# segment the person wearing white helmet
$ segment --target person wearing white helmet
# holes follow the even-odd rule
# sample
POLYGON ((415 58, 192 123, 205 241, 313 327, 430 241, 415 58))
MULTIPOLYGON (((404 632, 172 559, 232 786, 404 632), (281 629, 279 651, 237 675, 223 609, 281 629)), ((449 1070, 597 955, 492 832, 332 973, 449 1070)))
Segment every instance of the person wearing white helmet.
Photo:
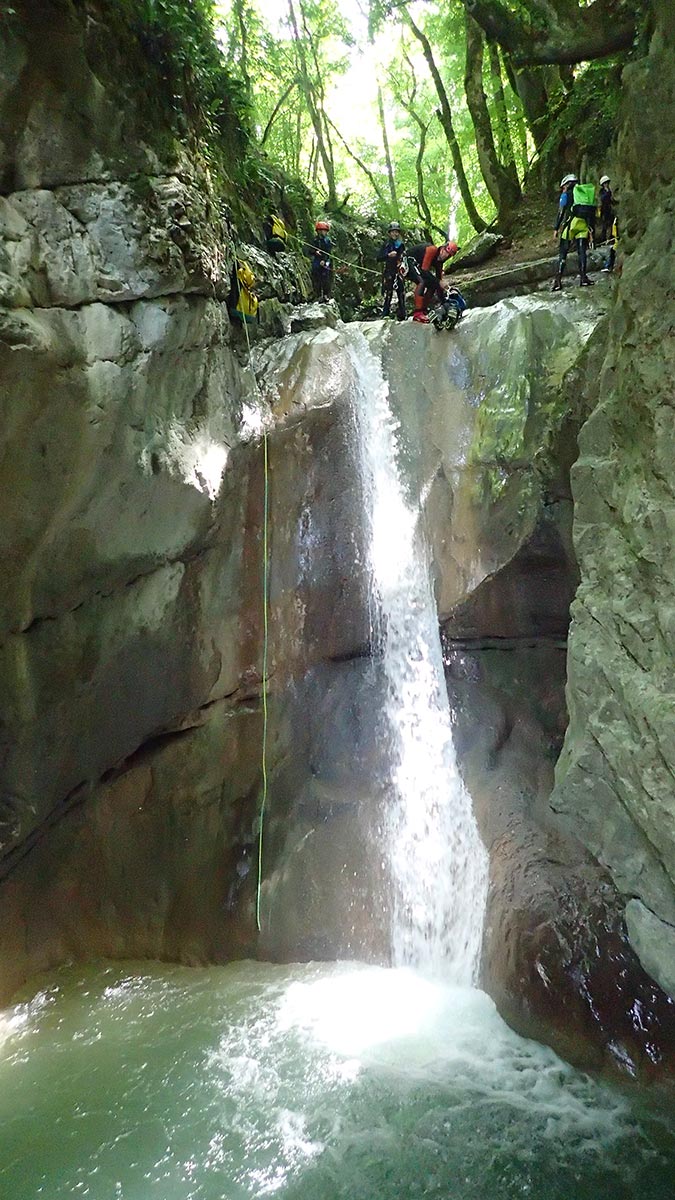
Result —
MULTIPOLYGON (((562 291, 562 278, 565 270, 568 251, 573 243, 576 247, 579 265, 580 286, 593 286, 593 281, 589 279, 587 272, 587 252, 592 234, 591 227, 595 219, 595 207, 592 211, 584 204, 575 203, 575 189, 583 194, 587 187, 579 188, 577 175, 569 173, 561 181, 562 191, 553 235, 559 239, 559 247, 557 269, 550 291, 562 291)), ((590 189, 594 197, 594 188, 590 189)))
POLYGON ((400 225, 398 221, 391 221, 388 227, 388 240, 381 248, 377 255, 377 261, 384 263, 382 283, 383 303, 382 317, 390 317, 393 296, 396 292, 396 315, 398 320, 403 322, 406 318, 405 291, 404 281, 401 271, 405 253, 405 245, 401 235, 400 225))
POLYGON ((609 176, 605 174, 600 179, 599 204, 601 224, 600 237, 600 242, 604 243, 609 240, 616 215, 615 210, 615 201, 610 185, 611 181, 609 176))

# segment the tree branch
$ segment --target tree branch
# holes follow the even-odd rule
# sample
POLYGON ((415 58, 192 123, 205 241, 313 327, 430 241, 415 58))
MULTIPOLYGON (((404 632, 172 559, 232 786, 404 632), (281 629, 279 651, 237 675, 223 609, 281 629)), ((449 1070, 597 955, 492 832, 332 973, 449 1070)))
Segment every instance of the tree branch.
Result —
POLYGON ((282 94, 280 98, 277 102, 269 118, 262 136, 260 144, 261 148, 265 143, 274 122, 280 110, 293 89, 296 87, 298 81, 295 77, 282 94))
POLYGON ((571 64, 603 57, 628 49, 636 36, 637 16, 640 0, 630 4, 622 0, 596 0, 586 7, 566 4, 549 5, 545 0, 527 0, 531 20, 524 20, 508 9, 501 0, 462 0, 467 13, 476 20, 490 40, 498 42, 511 55, 515 65, 571 64))
POLYGON ((369 180, 373 188, 376 195, 383 206, 386 207, 387 203, 373 174, 363 161, 360 158, 350 147, 338 128, 330 118, 326 115, 326 120, 337 136, 348 154, 356 163, 369 180))

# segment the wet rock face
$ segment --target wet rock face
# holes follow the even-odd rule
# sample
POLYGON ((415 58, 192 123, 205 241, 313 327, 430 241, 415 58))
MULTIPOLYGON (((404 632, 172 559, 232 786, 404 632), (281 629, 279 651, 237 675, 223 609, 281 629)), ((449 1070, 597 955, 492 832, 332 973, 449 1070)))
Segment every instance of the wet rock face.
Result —
MULTIPOLYGON (((545 719, 535 708, 517 734, 509 732, 516 718, 496 702, 488 717, 485 686, 467 682, 473 706, 467 726, 475 737, 459 744, 460 760, 483 762, 475 785, 486 814, 492 810, 495 778, 486 767, 495 752, 490 737, 518 746, 504 774, 514 795, 533 787, 538 815, 544 809, 564 728, 564 653, 569 603, 577 579, 570 547, 571 508, 567 472, 573 441, 561 377, 578 359, 598 320, 598 306, 539 297, 514 301, 488 313, 472 313, 452 337, 440 337, 411 323, 394 329, 385 323, 360 328, 383 365, 399 430, 399 464, 408 498, 429 538, 437 597, 449 654, 461 644, 488 681, 507 660, 512 696, 530 693, 536 680, 540 707, 556 714, 545 719), (509 644, 513 654, 488 649, 509 644), (504 417, 504 395, 512 398, 504 417)), ((355 429, 347 417, 354 334, 328 328, 269 345, 256 359, 256 369, 281 424, 272 441, 272 495, 291 496, 313 461, 319 489, 307 493, 301 542, 294 531, 301 493, 274 512, 272 554, 273 766, 267 827, 261 953, 269 957, 387 956, 389 943, 387 881, 377 854, 387 802, 388 733, 377 729, 382 703, 368 657, 368 623, 354 622, 354 611, 367 615, 367 588, 352 590, 365 556, 360 539, 344 542, 343 513, 363 535, 363 515, 357 475, 355 429), (327 526, 337 571, 329 574, 330 593, 323 589, 324 567, 332 556, 311 531, 317 518, 335 509, 341 517, 327 526), (324 426, 341 434, 327 442, 323 462, 299 456, 307 432, 324 426), (291 687, 277 690, 277 675, 291 659, 289 633, 295 627, 295 646, 304 646, 306 672, 296 672, 291 687), (279 552, 294 541, 301 563, 308 565, 300 603, 285 582, 292 560, 279 552), (351 492, 355 500, 345 510, 344 495, 351 492)), ((496 848, 498 833, 486 830, 485 841, 496 848)))
POLYGON ((575 506, 574 539, 581 572, 570 638, 568 697, 571 723, 556 774, 553 803, 612 876, 623 896, 636 898, 647 911, 643 921, 629 920, 629 932, 645 966, 662 985, 673 987, 675 911, 675 699, 672 668, 674 541, 675 529, 672 384, 673 368, 671 243, 673 198, 672 155, 675 46, 670 5, 654 4, 656 27, 649 55, 626 70, 620 145, 626 260, 609 326, 608 348, 592 386, 598 403, 580 435, 580 457, 572 475, 575 506), (651 953, 637 927, 654 930, 661 923, 661 954, 651 953), (641 181, 650 180, 650 203, 645 205, 641 181))
MULTIPOLYGON (((205 176, 162 129, 146 75, 110 26, 60 0, 38 6, 19 0, 3 23, 0 92, 0 385, 3 398, 0 462, 3 515, 0 546, 5 567, 0 584, 0 760, 0 991, 65 957, 104 953, 192 954, 189 929, 204 925, 194 942, 205 959, 216 942, 230 887, 229 848, 234 816, 247 797, 249 827, 257 796, 233 731, 239 721, 256 758, 260 728, 245 706, 259 679, 261 458, 257 445, 248 446, 247 416, 255 399, 241 332, 231 327, 226 304, 235 245, 205 176), (203 725, 212 716, 210 743, 221 777, 203 801, 202 764, 176 788, 167 781, 203 735, 184 732, 203 725), (194 904, 183 905, 181 889, 200 874, 200 860, 211 882, 194 904), (218 725, 221 705, 232 721, 218 725)), ((289 264, 269 274, 268 305, 304 294, 289 264)))
POLYGON ((573 394, 565 394, 562 381, 579 361, 607 303, 606 295, 591 301, 566 295, 558 305, 550 296, 531 296, 507 301, 495 308, 469 313, 453 335, 428 337, 411 324, 382 346, 382 360, 390 385, 393 408, 403 427, 402 464, 423 504, 426 530, 430 541, 437 604, 442 625, 452 617, 458 636, 566 635, 568 607, 576 581, 570 533, 571 511, 568 471, 576 452, 573 394), (501 590, 491 598, 489 580, 501 573, 501 590), (419 448, 406 457, 405 442, 419 448))
POLYGON ((675 1071, 675 1005, 643 970, 627 940, 620 899, 606 874, 574 838, 562 835, 553 823, 548 806, 554 767, 566 729, 564 643, 516 639, 461 646, 446 639, 448 693, 455 718, 456 745, 483 838, 490 852, 490 879, 480 979, 509 1023, 522 1034, 549 1043, 564 1057, 578 1065, 645 1080, 675 1071))

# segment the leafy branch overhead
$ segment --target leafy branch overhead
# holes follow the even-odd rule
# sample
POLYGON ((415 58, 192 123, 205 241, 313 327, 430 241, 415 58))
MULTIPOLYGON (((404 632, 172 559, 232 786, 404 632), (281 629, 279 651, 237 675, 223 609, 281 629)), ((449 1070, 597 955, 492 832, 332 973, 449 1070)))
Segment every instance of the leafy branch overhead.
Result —
POLYGON ((462 0, 467 13, 480 25, 487 37, 508 52, 516 65, 573 64, 609 56, 630 48, 636 36, 640 11, 645 9, 639 0, 630 3, 625 0, 593 0, 592 4, 578 3, 573 0, 514 0, 513 4, 502 0, 462 0))

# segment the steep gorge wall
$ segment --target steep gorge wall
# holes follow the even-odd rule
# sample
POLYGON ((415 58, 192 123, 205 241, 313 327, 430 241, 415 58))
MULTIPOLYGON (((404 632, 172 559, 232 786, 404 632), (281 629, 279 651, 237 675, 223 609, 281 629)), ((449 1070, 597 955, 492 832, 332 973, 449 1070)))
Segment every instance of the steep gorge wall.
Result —
MULTIPOLYGON (((71 956, 119 953, 206 959, 223 953, 223 909, 235 870, 232 854, 245 797, 255 809, 259 770, 259 619, 259 593, 260 455, 242 444, 242 417, 254 394, 241 345, 225 307, 235 246, 204 164, 175 142, 163 124, 149 65, 107 26, 97 4, 17 2, 0 28, 0 360, 3 417, 0 438, 3 573, 0 585, 0 742, 3 784, 0 805, 0 990, 5 997, 25 975, 71 956)), ((302 282, 279 278, 277 291, 302 295, 302 282)))
POLYGON ((675 201, 675 28, 670 0, 655 0, 654 29, 648 53, 626 69, 618 152, 621 174, 621 244, 627 256, 607 331, 607 350, 587 385, 595 406, 580 435, 580 455, 572 475, 575 509, 574 538, 582 579, 573 607, 568 666, 569 728, 558 767, 552 803, 610 872, 625 901, 629 935, 647 971, 675 996, 675 689, 673 679, 675 547, 675 434, 673 396, 675 365, 675 275, 673 271, 673 229, 675 201))

